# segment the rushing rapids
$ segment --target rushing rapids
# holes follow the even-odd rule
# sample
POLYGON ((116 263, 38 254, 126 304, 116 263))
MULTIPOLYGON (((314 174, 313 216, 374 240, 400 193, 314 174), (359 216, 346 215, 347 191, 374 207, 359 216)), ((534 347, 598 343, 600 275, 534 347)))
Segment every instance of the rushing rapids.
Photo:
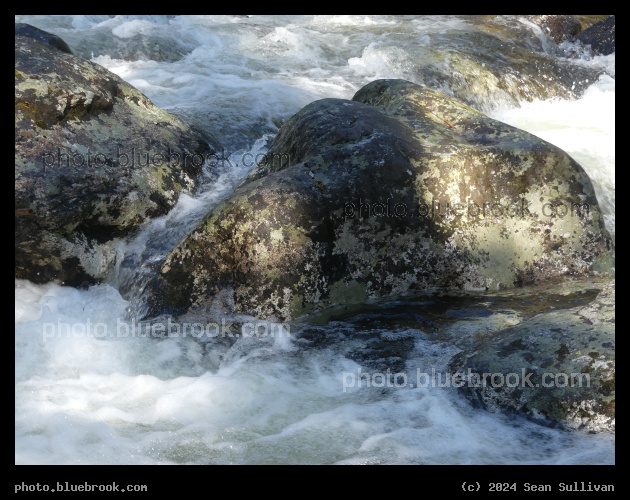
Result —
MULTIPOLYGON (((592 181, 608 233, 615 235, 615 55, 595 55, 591 49, 570 39, 557 43, 527 16, 16 16, 16 22, 27 23, 60 36, 75 54, 100 64, 143 92, 155 104, 215 136, 225 149, 204 167, 207 179, 194 194, 182 194, 171 212, 147 222, 115 247, 105 281, 85 289, 15 280, 15 461, 19 464, 212 464, 216 463, 417 464, 614 464, 614 433, 569 432, 507 413, 492 413, 470 405, 449 378, 452 358, 474 343, 553 311, 584 310, 614 278, 595 276, 512 290, 470 291, 338 309, 305 323, 288 323, 233 313, 229 297, 218 298, 206 315, 147 318, 143 289, 166 255, 215 206, 228 197, 254 168, 252 159, 267 151, 280 126, 306 105, 321 98, 350 99, 364 85, 381 78, 408 80, 447 94, 493 118, 525 130, 563 149, 582 166, 592 181)), ((597 20, 581 16, 584 26, 597 20)))

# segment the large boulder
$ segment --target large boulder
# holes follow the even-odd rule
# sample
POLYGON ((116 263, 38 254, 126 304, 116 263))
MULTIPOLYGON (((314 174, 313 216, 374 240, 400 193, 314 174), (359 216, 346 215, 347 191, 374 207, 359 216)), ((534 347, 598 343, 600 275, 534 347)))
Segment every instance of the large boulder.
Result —
POLYGON ((167 311, 176 313, 195 307, 208 307, 216 294, 227 292, 233 296, 236 310, 260 317, 290 319, 330 305, 350 304, 437 287, 465 289, 500 289, 544 281, 560 275, 606 272, 612 267, 612 243, 604 225, 591 182, 580 165, 560 149, 528 133, 492 119, 446 95, 403 80, 377 80, 358 91, 352 100, 324 99, 309 104, 284 124, 264 159, 234 194, 215 207, 165 259, 149 289, 149 314, 167 311))
POLYGON ((550 312, 536 316, 502 332, 498 335, 483 342, 472 352, 461 352, 451 361, 451 372, 457 375, 462 391, 474 402, 491 411, 509 411, 525 415, 543 423, 594 432, 615 431, 615 302, 614 283, 610 283, 588 306, 550 312))
POLYGON ((113 240, 128 234, 149 218, 165 214, 173 207, 181 191, 192 191, 201 179, 203 159, 218 147, 213 138, 193 128, 156 106, 143 94, 106 69, 86 59, 72 55, 62 39, 27 25, 16 25, 15 44, 15 239, 16 277, 39 283, 50 281, 72 285, 91 283, 103 278, 115 255, 113 240))

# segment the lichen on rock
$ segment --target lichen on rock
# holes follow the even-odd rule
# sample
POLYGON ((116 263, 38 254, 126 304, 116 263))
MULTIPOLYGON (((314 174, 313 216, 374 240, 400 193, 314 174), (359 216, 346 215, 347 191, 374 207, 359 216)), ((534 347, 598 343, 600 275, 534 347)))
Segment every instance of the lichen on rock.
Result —
POLYGON ((229 199, 218 206, 167 256, 150 288, 151 311, 183 311, 192 307, 203 307, 219 291, 232 286, 237 310, 265 318, 291 319, 328 306, 392 297, 438 287, 462 289, 500 289, 541 282, 559 276, 612 271, 612 243, 603 222, 591 183, 581 166, 560 149, 528 133, 492 119, 442 93, 402 80, 377 80, 360 89, 352 100, 324 99, 309 104, 283 125, 264 159, 229 199))
POLYGON ((63 41, 56 36, 26 25, 16 25, 15 46, 15 129, 16 277, 39 283, 50 281, 73 285, 98 281, 110 265, 114 240, 128 234, 149 218, 165 214, 175 205, 180 192, 193 192, 201 177, 203 158, 220 148, 211 136, 193 128, 156 106, 142 93, 103 67, 71 53, 63 41), (29 216, 22 215, 27 208, 29 216))
POLYGON ((463 374, 465 382, 461 389, 470 399, 491 411, 509 411, 525 415, 548 425, 560 425, 566 428, 598 432, 615 431, 615 288, 613 282, 606 285, 595 300, 584 306, 541 314, 508 329, 455 356, 451 363, 451 372, 463 374))

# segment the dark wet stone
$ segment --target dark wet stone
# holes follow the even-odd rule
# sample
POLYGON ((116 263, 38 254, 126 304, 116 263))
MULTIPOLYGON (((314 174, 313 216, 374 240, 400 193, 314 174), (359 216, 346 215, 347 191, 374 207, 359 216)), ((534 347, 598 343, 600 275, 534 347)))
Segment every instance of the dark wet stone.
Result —
POLYGON ((534 15, 533 22, 541 27, 556 43, 560 43, 565 40, 575 37, 581 32, 581 26, 580 22, 575 16, 569 15, 540 15, 535 17, 534 15))
POLYGON ((25 23, 15 23, 15 36, 21 36, 28 37, 41 42, 46 43, 65 53, 72 54, 72 52, 65 41, 56 35, 50 33, 25 23))
POLYGON ((576 39, 586 45, 590 45, 591 49, 597 54, 606 55, 612 54, 615 50, 615 16, 613 15, 591 26, 576 37, 576 39))
POLYGON ((211 136, 193 128, 157 107, 139 91, 99 65, 60 49, 64 45, 58 37, 34 28, 15 25, 15 234, 16 278, 27 279, 37 283, 52 281, 76 286, 97 281, 103 278, 115 255, 115 239, 125 236, 149 219, 167 213, 175 204, 181 191, 193 191, 201 178, 201 157, 215 151, 218 146, 211 136))

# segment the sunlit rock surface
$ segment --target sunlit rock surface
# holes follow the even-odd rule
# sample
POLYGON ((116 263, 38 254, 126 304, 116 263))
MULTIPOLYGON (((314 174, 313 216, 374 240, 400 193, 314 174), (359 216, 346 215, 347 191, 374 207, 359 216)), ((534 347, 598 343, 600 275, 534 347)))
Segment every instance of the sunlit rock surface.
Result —
POLYGON ((436 287, 464 289, 503 289, 565 275, 609 272, 613 264, 612 243, 604 225, 590 180, 581 167, 562 150, 530 134, 497 121, 439 92, 402 80, 378 80, 359 90, 352 100, 325 99, 311 103, 291 118, 281 129, 263 161, 233 195, 212 210, 196 228, 166 257, 150 289, 151 313, 206 307, 217 293, 226 290, 233 294, 236 310, 261 317, 295 318, 330 305, 358 303, 436 287))

